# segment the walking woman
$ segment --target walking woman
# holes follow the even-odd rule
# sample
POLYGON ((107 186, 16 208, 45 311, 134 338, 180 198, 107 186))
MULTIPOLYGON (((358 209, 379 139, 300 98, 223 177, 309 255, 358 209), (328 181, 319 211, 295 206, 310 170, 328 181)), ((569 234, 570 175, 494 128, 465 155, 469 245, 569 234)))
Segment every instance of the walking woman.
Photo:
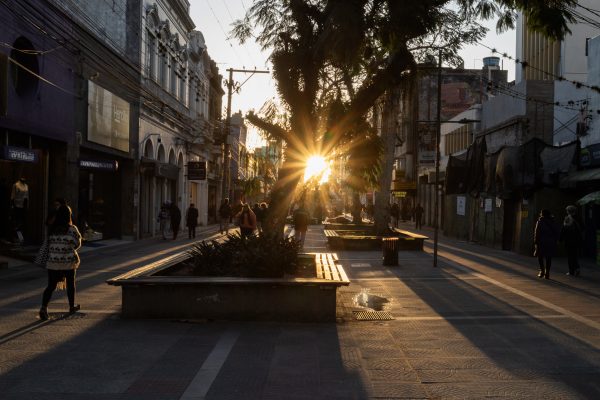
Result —
POLYGON ((69 303, 69 313, 74 313, 80 309, 80 306, 75 304, 75 281, 76 269, 79 267, 80 261, 77 251, 81 246, 81 235, 76 226, 72 224, 72 216, 71 209, 65 205, 60 205, 56 211, 55 218, 49 228, 48 245, 48 258, 46 264, 48 275, 48 283, 46 288, 43 293, 42 304, 39 313, 40 319, 45 320, 49 318, 47 308, 52 295, 59 283, 62 287, 66 280, 67 295, 69 303))
POLYGON ((540 270, 538 276, 540 278, 549 279, 549 274, 551 266, 551 260, 556 252, 558 237, 558 231, 550 210, 544 209, 541 212, 535 227, 534 238, 535 249, 534 256, 537 256, 540 270))
POLYGON ((567 214, 564 220, 560 233, 560 240, 564 242, 567 254, 569 271, 566 275, 578 277, 580 273, 580 268, 578 260, 578 252, 583 240, 582 230, 576 218, 577 208, 571 204, 566 209, 567 214))

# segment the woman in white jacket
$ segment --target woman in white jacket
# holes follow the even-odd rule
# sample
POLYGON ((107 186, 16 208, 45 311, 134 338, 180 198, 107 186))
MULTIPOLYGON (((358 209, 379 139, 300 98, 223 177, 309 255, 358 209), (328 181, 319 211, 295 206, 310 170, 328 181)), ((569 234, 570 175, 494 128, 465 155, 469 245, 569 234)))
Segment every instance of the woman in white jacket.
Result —
POLYGON ((67 293, 70 309, 70 313, 74 313, 81 308, 75 304, 75 279, 76 269, 79 267, 80 261, 77 251, 81 246, 81 235, 77 228, 72 222, 72 215, 71 210, 67 205, 62 205, 57 209, 54 221, 49 227, 48 246, 48 259, 46 265, 48 272, 48 284, 43 293, 42 304, 39 314, 41 320, 46 320, 49 318, 47 308, 49 302, 51 298, 52 294, 59 284, 62 285, 66 282, 67 293))

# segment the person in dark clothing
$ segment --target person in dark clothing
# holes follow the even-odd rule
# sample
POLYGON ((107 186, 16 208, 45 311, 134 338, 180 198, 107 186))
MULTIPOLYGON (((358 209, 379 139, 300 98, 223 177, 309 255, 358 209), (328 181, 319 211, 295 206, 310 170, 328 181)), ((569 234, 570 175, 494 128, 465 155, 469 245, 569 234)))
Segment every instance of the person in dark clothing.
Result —
POLYGON ((62 198, 56 198, 53 203, 52 209, 50 209, 48 213, 48 217, 46 221, 46 226, 51 226, 54 222, 56 215, 58 209, 62 206, 67 206, 66 200, 62 198))
POLYGON ((540 270, 538 276, 540 278, 549 279, 549 274, 551 266, 551 260, 556 252, 558 237, 558 231, 550 210, 544 209, 541 212, 536 224, 534 234, 534 241, 535 249, 534 256, 537 256, 540 270))
POLYGON ((192 202, 186 213, 186 224, 188 228, 188 235, 189 239, 194 238, 195 238, 196 228, 196 227, 198 223, 198 210, 192 202))
POLYGON ((400 214, 400 209, 397 203, 393 203, 391 207, 390 212, 392 219, 392 226, 393 228, 397 228, 398 226, 398 222, 400 214))
POLYGON ((578 260, 578 251, 583 239, 581 227, 576 218, 577 207, 570 205, 566 207, 567 214, 563 222, 560 233, 560 241, 564 242, 568 260, 569 272, 565 275, 574 276, 579 276, 580 272, 580 268, 578 260))
POLYGON ((300 205, 300 207, 294 211, 293 216, 293 220, 295 235, 295 239, 300 242, 300 243, 303 248, 309 221, 309 214, 304 207, 304 205, 300 205))
POLYGON ((224 198, 221 203, 219 210, 220 226, 220 232, 223 234, 228 233, 228 225, 230 221, 231 217, 231 209, 228 198, 224 198))
POLYGON ((180 210, 174 202, 171 206, 170 210, 171 226, 173 234, 173 240, 176 240, 179 231, 181 220, 181 212, 180 210))
POLYGON ((424 211, 423 207, 419 204, 418 203, 414 210, 415 224, 415 228, 417 229, 421 229, 422 227, 422 219, 424 211))
POLYGON ((259 206, 260 214, 257 214, 258 222, 258 229, 260 233, 262 233, 267 219, 268 207, 266 202, 262 202, 259 206))

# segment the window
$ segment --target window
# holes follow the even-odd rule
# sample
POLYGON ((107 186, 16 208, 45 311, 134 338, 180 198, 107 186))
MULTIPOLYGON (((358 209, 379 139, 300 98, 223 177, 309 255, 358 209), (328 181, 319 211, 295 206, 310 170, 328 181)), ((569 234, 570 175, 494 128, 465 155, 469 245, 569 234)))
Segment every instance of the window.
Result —
POLYGON ((149 78, 156 79, 156 38, 152 34, 148 33, 147 50, 147 70, 149 78))
POLYGON ((166 87, 167 83, 167 69, 168 71, 167 62, 168 62, 167 55, 164 48, 160 48, 159 51, 159 60, 158 69, 159 67, 158 76, 158 83, 164 88, 166 87))
POLYGON ((179 78, 179 98, 181 102, 185 105, 187 105, 186 90, 186 83, 185 72, 184 70, 180 71, 182 72, 179 78))
POLYGON ((11 59, 17 61, 10 63, 10 73, 14 88, 18 96, 23 97, 29 97, 34 96, 38 89, 39 79, 35 75, 39 74, 39 63, 32 43, 21 35, 13 44, 13 49, 10 54, 11 59))
POLYGON ((176 62, 175 57, 171 57, 170 72, 170 91, 176 98, 177 96, 177 91, 178 87, 177 83, 176 64, 176 62))
POLYGON ((586 38, 585 41, 585 55, 587 58, 589 51, 589 46, 591 38, 586 38))

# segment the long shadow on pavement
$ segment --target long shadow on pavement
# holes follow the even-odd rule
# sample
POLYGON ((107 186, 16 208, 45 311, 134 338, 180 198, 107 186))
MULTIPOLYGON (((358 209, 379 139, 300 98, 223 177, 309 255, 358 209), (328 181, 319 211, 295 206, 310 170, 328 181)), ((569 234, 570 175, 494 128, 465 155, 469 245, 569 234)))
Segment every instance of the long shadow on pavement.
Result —
POLYGON ((36 398, 70 400, 126 399, 131 400, 179 399, 200 370, 215 369, 214 365, 203 365, 211 353, 215 351, 220 337, 226 332, 240 334, 206 394, 206 400, 239 399, 367 399, 359 376, 346 367, 346 361, 341 351, 336 324, 223 323, 191 323, 145 320, 95 319, 76 315, 32 334, 21 336, 0 346, 0 356, 4 363, 0 377, 0 390, 3 400, 22 400, 36 398))
MULTIPOLYGON (((445 320, 441 324, 448 324, 463 337, 457 340, 447 340, 434 330, 440 328, 440 323, 421 321, 423 329, 423 340, 413 337, 407 340, 398 332, 398 338, 404 341, 407 354, 411 357, 414 368, 420 370, 421 380, 430 382, 429 391, 437 396, 448 397, 461 393, 474 394, 466 397, 491 396, 513 396, 518 398, 532 395, 537 398, 565 398, 569 397, 600 398, 600 388, 595 382, 600 381, 600 353, 597 348, 564 332, 546 321, 535 317, 527 318, 528 313, 476 287, 467 281, 453 279, 421 282, 417 279, 405 279, 403 283, 445 320), (429 371, 438 368, 455 372, 461 362, 460 357, 487 357, 492 362, 483 366, 467 366, 468 371, 462 377, 471 384, 467 389, 460 378, 444 379, 444 374, 429 371), (419 355, 426 355, 430 358, 439 352, 440 362, 436 368, 419 359, 419 355), (475 347, 472 351, 465 347, 463 338, 467 340, 475 347), (477 318, 482 316, 499 318, 477 318), (490 371, 487 377, 483 371, 490 371), (466 318, 450 318, 459 316, 466 318)), ((562 322, 572 326, 578 322, 565 318, 562 322)), ((554 320, 553 325, 561 324, 560 320, 554 320)))

